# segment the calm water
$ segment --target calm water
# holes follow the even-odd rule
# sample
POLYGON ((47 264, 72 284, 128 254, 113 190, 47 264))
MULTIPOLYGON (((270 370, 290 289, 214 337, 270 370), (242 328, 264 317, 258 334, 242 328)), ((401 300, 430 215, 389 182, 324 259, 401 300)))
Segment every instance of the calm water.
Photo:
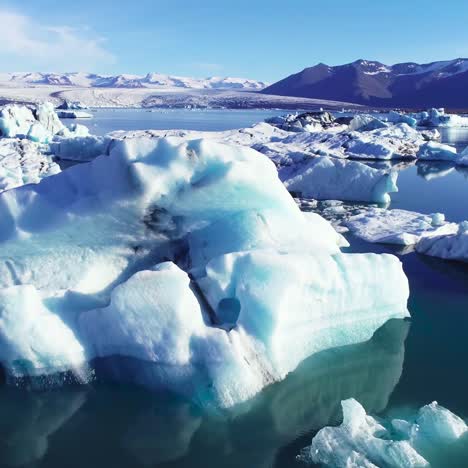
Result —
POLYGON ((285 110, 223 110, 209 109, 205 110, 161 109, 146 110, 142 109, 95 109, 93 113, 94 119, 79 121, 90 128, 91 133, 98 135, 103 135, 112 131, 119 130, 174 129, 217 131, 246 127, 272 116, 284 114, 285 110))
MULTIPOLYGON (((351 397, 358 399, 372 413, 398 412, 406 408, 415 408, 435 400, 464 417, 468 417, 468 265, 442 261, 412 253, 401 256, 397 247, 368 244, 350 236, 352 252, 390 252, 400 256, 411 285, 410 309, 412 321, 391 321, 381 328, 369 342, 323 352, 311 357, 282 382, 270 386, 253 400, 227 413, 209 414, 174 396, 153 394, 137 388, 98 383, 83 388, 69 387, 54 391, 32 392, 0 387, 0 467, 84 468, 191 467, 203 468, 236 467, 242 468, 291 467, 303 466, 294 460, 300 449, 308 444, 316 431, 326 425, 340 422, 340 400, 351 397)), ((391 206, 426 212, 442 211, 452 220, 468 219, 468 178, 464 172, 448 167, 412 165, 400 171, 399 190, 391 206)), ((245 126, 272 114, 252 111, 211 111, 206 113, 177 111, 161 114, 138 111, 99 111, 95 124, 107 131, 123 128, 193 128, 214 130, 245 126), (138 115, 138 121, 131 123, 132 115, 138 115)), ((468 132, 444 133, 444 139, 463 147, 468 144, 468 132)), ((468 466, 468 460, 449 458, 441 466, 468 466)))

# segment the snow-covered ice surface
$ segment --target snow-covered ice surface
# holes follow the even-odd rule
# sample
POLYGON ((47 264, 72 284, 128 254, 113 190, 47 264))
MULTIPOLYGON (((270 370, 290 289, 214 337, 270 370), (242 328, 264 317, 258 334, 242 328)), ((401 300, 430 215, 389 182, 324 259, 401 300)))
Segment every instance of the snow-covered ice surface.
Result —
POLYGON ((416 250, 420 253, 449 260, 454 260, 468 262, 468 221, 453 225, 456 227, 448 233, 441 233, 437 231, 431 233, 427 233, 421 237, 419 241, 416 245, 416 250))
POLYGON ((294 165, 281 167, 279 171, 279 176, 288 190, 298 196, 320 200, 337 199, 348 201, 356 201, 380 203, 385 204, 391 202, 389 193, 397 191, 397 172, 391 172, 375 169, 358 162, 326 157, 315 157, 294 165))
POLYGON ((462 443, 467 440, 468 427, 460 417, 434 402, 419 409, 416 415, 409 420, 395 419, 390 421, 369 416, 359 402, 352 398, 341 402, 343 413, 343 423, 337 427, 326 427, 320 430, 313 439, 311 446, 303 450, 300 456, 301 460, 332 468, 361 467, 371 468, 378 467, 399 468, 441 466, 440 452, 446 454, 455 453, 462 448, 462 443))
POLYGON ((419 160, 425 160, 448 161, 457 161, 458 157, 457 150, 453 147, 449 145, 444 144, 433 141, 428 142, 423 144, 420 148, 417 156, 419 160))
POLYGON ((60 172, 59 166, 52 160, 52 156, 45 153, 44 148, 39 144, 26 139, 8 138, 0 138, 0 191, 7 190, 27 184, 33 183, 37 183, 43 178, 60 172))
POLYGON ((426 215, 405 210, 397 209, 385 209, 373 207, 365 210, 360 214, 349 217, 343 224, 354 234, 368 242, 375 242, 408 245, 416 244, 422 237, 429 234, 434 235, 444 235, 451 234, 457 231, 458 225, 454 223, 446 223, 443 215, 439 213, 431 215, 426 215))
POLYGON ((432 108, 427 111, 413 114, 409 115, 417 120, 417 125, 425 127, 468 127, 468 117, 455 114, 446 114, 444 109, 438 109, 432 108))
MULTIPOLYGON (((308 356, 323 349, 367 340, 387 319, 407 316, 408 285, 397 258, 384 255, 347 255, 339 252, 344 240, 318 215, 303 215, 279 180, 274 164, 251 148, 229 146, 206 140, 130 138, 112 144, 109 153, 34 184, 0 194, 1 232, 0 296, 15 287, 19 296, 35 301, 30 310, 45 311, 31 316, 35 331, 47 333, 46 319, 51 313, 65 341, 75 340, 81 355, 68 346, 71 356, 55 366, 60 340, 50 343, 43 337, 44 348, 34 348, 34 359, 29 358, 33 345, 9 322, 1 322, 0 330, 9 346, 0 348, 0 360, 10 374, 20 373, 14 363, 23 356, 25 374, 40 373, 42 368, 62 370, 68 359, 70 370, 97 358, 123 357, 110 365, 114 377, 150 386, 169 388, 199 400, 208 399, 226 407, 252 396, 270 382, 281 379, 308 356), (129 367, 123 358, 137 359, 140 364, 129 367), (285 312, 292 307, 299 312, 292 316, 285 312), (379 280, 383 275, 390 281, 383 283, 379 280)), ((12 299, 8 315, 23 308, 22 302, 12 299)))

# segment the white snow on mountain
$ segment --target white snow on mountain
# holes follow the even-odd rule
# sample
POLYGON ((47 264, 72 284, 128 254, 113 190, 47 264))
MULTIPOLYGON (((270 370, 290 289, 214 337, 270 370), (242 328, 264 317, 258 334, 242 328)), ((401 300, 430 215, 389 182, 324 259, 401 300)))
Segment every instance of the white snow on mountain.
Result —
POLYGON ((0 78, 0 86, 49 85, 58 85, 76 87, 102 87, 135 88, 143 87, 156 88, 214 89, 225 89, 258 90, 263 89, 268 83, 256 80, 232 77, 223 77, 195 78, 175 76, 157 73, 149 73, 145 75, 124 74, 114 75, 102 75, 78 72, 74 73, 1 73, 0 78))

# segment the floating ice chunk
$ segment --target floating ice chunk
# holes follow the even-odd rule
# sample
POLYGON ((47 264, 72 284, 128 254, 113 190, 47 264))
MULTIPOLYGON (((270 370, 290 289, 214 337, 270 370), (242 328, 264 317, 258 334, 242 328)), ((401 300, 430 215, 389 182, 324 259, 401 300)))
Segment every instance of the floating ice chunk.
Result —
POLYGON ((421 237, 416 245, 416 250, 420 253, 449 260, 456 260, 466 262, 468 262, 468 220, 458 224, 453 224, 454 228, 447 232, 440 232, 439 230, 427 233, 421 237))
MULTIPOLYGON (((58 319, 67 316, 66 324, 89 360, 98 355, 99 369, 125 381, 182 392, 190 397, 229 406, 249 398, 270 383, 282 378, 309 354, 335 346, 367 340, 387 319, 407 316, 408 283, 396 256, 341 254, 342 240, 322 218, 303 215, 279 179, 274 164, 255 150, 203 140, 133 138, 113 142, 108 155, 102 155, 87 164, 76 165, 39 183, 0 193, 0 293, 15 284, 32 286, 58 319), (155 270, 150 267, 168 259, 179 265, 165 264, 155 270), (183 270, 191 272, 192 282, 183 270)), ((66 343, 58 339, 55 346, 71 348, 69 335, 66 343)))
POLYGON ((405 123, 393 125, 360 134, 350 140, 347 146, 346 155, 352 159, 384 159, 382 160, 394 159, 415 158, 420 145, 424 142, 422 135, 416 130, 405 123))
POLYGON ((84 119, 91 118, 94 116, 90 113, 81 111, 73 110, 61 110, 56 112, 59 118, 64 119, 84 119))
POLYGON ((55 109, 60 110, 79 110, 88 109, 88 107, 84 104, 78 101, 68 101, 66 100, 55 109))
POLYGON ((49 374, 81 367, 86 361, 84 350, 74 333, 61 319, 58 315, 48 310, 43 304, 40 295, 32 285, 22 285, 3 288, 0 292, 0 360, 11 376, 38 375, 49 374))
POLYGON ((334 116, 328 112, 322 110, 317 112, 307 112, 299 114, 296 113, 273 117, 266 120, 267 123, 274 125, 283 130, 295 132, 302 132, 306 131, 308 132, 321 131, 326 128, 336 125, 334 116))
POLYGON ((456 148, 451 146, 433 141, 430 141, 421 145, 417 155, 419 160, 425 160, 448 161, 455 161, 458 157, 456 148))
POLYGON ((387 243, 405 245, 411 245, 415 244, 425 235, 429 233, 436 235, 449 234, 457 231, 457 224, 453 223, 445 223, 445 218, 443 214, 439 213, 431 215, 426 215, 405 210, 395 209, 390 210, 372 207, 359 214, 351 217, 343 223, 357 236, 368 242, 387 243))
POLYGON ((329 467, 337 468, 356 467, 373 467, 404 468, 428 467, 429 463, 415 449, 408 440, 395 441, 390 438, 386 429, 373 418, 367 415, 363 407, 355 399, 342 400, 343 422, 339 427, 326 427, 318 432, 312 441, 312 445, 307 449, 310 461, 329 467))
POLYGON ((396 172, 389 172, 375 169, 361 163, 325 157, 309 158, 305 163, 282 167, 279 171, 279 176, 289 191, 304 197, 321 200, 326 199, 336 199, 350 201, 359 201, 383 203, 387 203, 391 200, 389 193, 398 191, 396 183, 398 176, 396 172))
MULTIPOLYGON (((355 399, 342 400, 343 421, 340 426, 321 429, 313 439, 312 445, 302 451, 301 459, 334 468, 373 466, 394 468, 435 466, 431 462, 437 462, 438 456, 437 451, 446 450, 448 455, 457 451, 464 442, 463 438, 468 432, 468 428, 463 420, 445 408, 434 402, 421 408, 415 417, 409 420, 395 419, 391 421, 379 420, 367 415, 363 407, 355 399)), ((445 457, 444 466, 448 462, 445 457)))
POLYGON ((351 121, 349 125, 349 130, 352 131, 361 131, 361 132, 374 130, 380 128, 384 128, 388 127, 388 124, 377 118, 373 116, 366 114, 356 114, 351 121))
POLYGON ((433 127, 464 127, 468 126, 468 118, 454 114, 446 114, 444 109, 437 109, 433 108, 426 112, 417 113, 412 115, 418 122, 418 126, 433 127))
MULTIPOLYGON (((51 151, 59 158, 65 160, 80 161, 80 162, 94 160, 97 156, 109 154, 110 145, 112 140, 108 137, 103 137, 87 135, 81 136, 76 136, 76 132, 81 132, 80 128, 75 128, 75 134, 67 138, 60 138, 58 141, 51 144, 51 151)), ((88 129, 82 126, 78 126, 84 128, 88 129)))
POLYGON ((51 156, 44 154, 42 147, 32 141, 15 139, 4 138, 0 140, 0 191, 8 190, 26 184, 33 183, 37 183, 43 178, 60 172, 59 166, 52 160, 51 156))
POLYGON ((25 106, 13 105, 6 105, 0 112, 0 136, 7 137, 29 138, 34 141, 44 143, 48 143, 52 139, 54 135, 64 130, 65 126, 60 121, 51 103, 38 104, 34 111, 25 106))
POLYGON ((12 105, 8 105, 0 110, 0 136, 9 138, 18 136, 22 136, 24 137, 28 135, 31 126, 37 122, 31 110, 27 106, 12 105))
POLYGON ((461 437, 468 432, 468 428, 465 422, 459 417, 436 402, 430 404, 425 406, 419 410, 416 420, 418 427, 418 431, 413 431, 413 436, 416 440, 415 443, 421 443, 421 439, 432 444, 449 444, 456 441, 461 437))
POLYGON ((389 122, 396 123, 405 123, 411 127, 416 127, 417 123, 417 119, 407 114, 403 114, 392 110, 388 113, 387 117, 387 121, 389 122))
POLYGON ((59 132, 63 130, 65 127, 58 117, 55 111, 54 106, 49 102, 38 104, 35 110, 35 116, 37 120, 44 128, 50 135, 54 135, 59 132))

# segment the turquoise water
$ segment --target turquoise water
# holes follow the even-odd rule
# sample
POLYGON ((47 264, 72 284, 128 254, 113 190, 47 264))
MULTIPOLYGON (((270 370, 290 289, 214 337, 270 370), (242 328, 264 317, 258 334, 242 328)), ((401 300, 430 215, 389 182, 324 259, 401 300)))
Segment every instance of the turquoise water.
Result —
MULTIPOLYGON (((468 418, 468 265, 443 261, 413 253, 402 255, 397 247, 369 244, 349 235, 351 252, 387 252, 399 255, 411 285, 410 309, 412 320, 392 320, 379 330, 369 342, 326 351, 310 357, 282 382, 270 386, 254 399, 228 412, 212 414, 172 395, 154 394, 138 388, 96 382, 86 387, 69 386, 58 390, 32 392, 15 388, 0 387, 0 467, 82 468, 195 467, 281 468, 303 466, 294 458, 322 426, 340 422, 340 400, 354 396, 371 413, 382 414, 408 408, 416 408, 435 400, 463 417, 468 418)), ((412 165, 400 171, 399 190, 391 206, 427 212, 442 211, 452 220, 468 219, 468 179, 464 171, 434 166, 422 170, 420 166, 412 165), (427 173, 439 172, 440 177, 426 180, 427 173)), ((191 111, 174 111, 166 128, 226 129, 231 125, 242 127, 259 120, 262 113, 247 111, 219 111, 204 114, 191 111)), ((118 129, 137 112, 140 119, 134 124, 142 129, 164 124, 164 114, 156 116, 142 111, 113 111, 113 118, 105 111, 100 111, 106 124, 96 123, 111 130, 118 129), (110 129, 111 121, 118 122, 110 129)), ((466 459, 447 458, 441 466, 468 466, 466 459)), ((468 132, 458 132, 455 143, 461 147, 468 143, 468 132)), ((453 138, 453 132, 443 138, 453 138)))

